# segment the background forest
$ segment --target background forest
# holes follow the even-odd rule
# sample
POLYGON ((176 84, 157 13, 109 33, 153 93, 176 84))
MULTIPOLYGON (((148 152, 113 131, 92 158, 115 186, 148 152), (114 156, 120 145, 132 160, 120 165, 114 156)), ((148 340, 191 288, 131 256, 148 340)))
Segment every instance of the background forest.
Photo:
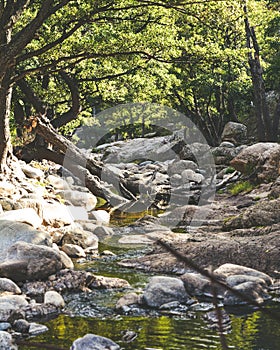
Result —
MULTIPOLYGON (((33 141, 32 128, 36 123, 31 121, 34 115, 47 115, 53 126, 65 135, 70 135, 76 127, 83 125, 113 127, 115 122, 104 115, 100 121, 97 113, 118 104, 133 102, 151 102, 171 107, 184 114, 199 126, 209 144, 217 146, 225 123, 229 121, 239 121, 248 125, 251 136, 262 141, 276 141, 279 135, 280 95, 279 73, 280 65, 279 47, 280 25, 279 1, 253 0, 212 1, 208 0, 174 1, 128 0, 112 1, 78 0, 48 1, 32 0, 5 1, 0 2, 0 39, 1 43, 0 62, 1 103, 0 124, 0 157, 3 171, 8 153, 7 146, 11 139, 7 120, 10 122, 14 144, 21 146, 33 141)), ((129 136, 129 117, 123 120, 123 136, 129 136)), ((153 115, 144 121, 147 127, 152 121, 153 115)))

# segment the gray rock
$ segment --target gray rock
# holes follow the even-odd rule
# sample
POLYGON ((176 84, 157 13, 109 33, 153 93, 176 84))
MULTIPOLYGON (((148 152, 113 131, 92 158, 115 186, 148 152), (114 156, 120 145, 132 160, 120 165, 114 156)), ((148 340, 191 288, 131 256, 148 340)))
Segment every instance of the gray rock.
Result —
POLYGON ((266 281, 263 279, 258 277, 247 275, 231 275, 226 278, 226 284, 230 286, 231 287, 235 287, 240 284, 247 282, 253 282, 258 284, 262 286, 262 287, 266 287, 267 285, 266 281))
POLYGON ((72 229, 74 230, 69 230, 64 236, 62 240, 62 244, 74 244, 78 245, 83 248, 92 247, 98 248, 98 237, 94 234, 92 232, 81 230, 83 229, 72 229))
POLYGON ((4 331, 0 331, 0 350, 15 350, 19 348, 17 346, 13 344, 12 337, 9 333, 4 331))
POLYGON ((66 225, 73 224, 74 222, 73 218, 70 212, 65 205, 61 204, 57 202, 46 202, 46 200, 43 204, 43 217, 44 223, 45 225, 49 225, 55 227, 60 227, 66 225))
POLYGON ((240 265, 228 263, 222 265, 214 271, 215 274, 221 276, 221 278, 226 278, 233 275, 246 275, 255 277, 259 278, 263 280, 268 284, 266 285, 270 285, 272 284, 272 280, 270 276, 264 273, 254 269, 240 265))
POLYGON ((197 183, 202 183, 204 180, 204 176, 198 173, 197 173, 190 169, 185 169, 181 174, 183 183, 189 182, 189 181, 197 183))
POLYGON ((28 303, 24 296, 14 295, 6 295, 4 296, 0 296, 0 322, 4 322, 8 321, 10 316, 15 310, 19 310, 24 307, 28 305, 28 303))
POLYGON ((31 321, 29 329, 29 333, 31 336, 35 336, 43 333, 48 331, 49 330, 47 326, 32 322, 31 321))
POLYGON ((119 299, 116 304, 116 310, 122 310, 127 306, 135 304, 140 304, 141 302, 141 296, 133 292, 126 294, 119 299))
MULTIPOLYGON (((233 288, 248 298, 252 299, 251 300, 260 304, 264 302, 264 300, 269 298, 269 295, 261 285, 255 282, 249 281, 251 282, 245 282, 238 285, 233 288)), ((224 302, 223 300, 224 305, 234 305, 247 304, 249 303, 245 300, 240 298, 231 292, 230 291, 226 291, 224 295, 224 302)))
POLYGON ((13 282, 12 280, 5 278, 0 278, 0 292, 9 292, 15 294, 21 294, 21 290, 18 286, 18 285, 13 282))
POLYGON ((0 275, 4 277, 10 278, 15 281, 33 280, 46 278, 50 275, 55 273, 63 267, 59 252, 49 247, 36 245, 24 242, 17 242, 8 249, 5 260, 0 263, 0 275))
POLYGON ((74 341, 70 349, 71 350, 119 350, 120 346, 111 340, 107 338, 100 336, 92 334, 87 334, 85 336, 74 341))
POLYGON ((199 274, 195 273, 185 273, 184 275, 180 276, 180 278, 183 282, 186 290, 190 295, 194 296, 198 296, 202 295, 206 293, 208 294, 212 293, 212 285, 209 279, 206 278, 199 274))
POLYGON ((0 322, 0 331, 5 331, 11 328, 12 327, 10 323, 8 322, 0 322))
POLYGON ((189 169, 194 171, 198 169, 198 168, 197 164, 192 161, 186 160, 174 160, 173 162, 168 165, 168 174, 171 176, 177 174, 181 174, 184 170, 189 169))
POLYGON ((233 122, 228 122, 225 126, 221 137, 222 141, 227 141, 237 145, 245 144, 248 140, 247 139, 247 128, 244 124, 233 122))
POLYGON ((16 320, 13 324, 13 329, 18 332, 23 333, 27 333, 29 332, 30 324, 29 322, 24 319, 20 319, 16 320))
POLYGON ((150 281, 146 287, 143 296, 143 300, 145 304, 151 307, 158 308, 162 305, 173 301, 177 301, 181 303, 186 303, 190 298, 185 289, 183 282, 179 279, 171 277, 159 276, 155 276, 150 279, 150 281))
POLYGON ((61 249, 62 249, 62 251, 66 253, 69 257, 73 258, 77 258, 86 257, 86 255, 82 247, 79 246, 74 244, 64 244, 61 249))
POLYGON ((0 220, 0 260, 3 260, 5 256, 8 249, 14 244, 19 241, 21 241, 38 245, 51 246, 51 239, 50 235, 46 232, 36 230, 27 224, 12 221, 0 220))
POLYGON ((46 179, 50 184, 52 186, 56 189, 61 190, 69 190, 70 188, 67 182, 63 179, 57 176, 53 175, 49 175, 46 179))

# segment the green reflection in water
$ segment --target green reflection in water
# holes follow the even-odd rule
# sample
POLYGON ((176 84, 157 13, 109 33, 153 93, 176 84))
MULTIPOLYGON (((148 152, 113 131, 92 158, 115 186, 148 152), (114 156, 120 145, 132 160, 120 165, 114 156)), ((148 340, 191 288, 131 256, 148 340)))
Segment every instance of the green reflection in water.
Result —
MULTIPOLYGON (((222 350, 217 333, 208 329, 198 313, 194 318, 188 319, 173 318, 164 316, 158 317, 131 317, 125 316, 106 319, 99 319, 76 317, 73 318, 63 315, 47 323, 50 331, 30 340, 30 342, 34 341, 56 345, 62 348, 69 349, 72 343, 75 339, 88 333, 92 333, 108 337, 118 343, 122 349, 129 350, 154 348, 152 349, 182 350, 191 349, 189 350, 211 349, 222 350), (122 341, 122 335, 124 330, 131 330, 136 332, 138 336, 132 343, 126 343, 122 341)), ((231 315, 232 323, 232 331, 227 337, 229 349, 246 350, 275 350, 279 349, 280 341, 280 328, 277 322, 264 315, 259 312, 255 312, 250 315, 244 316, 237 316, 231 315)), ((20 349, 29 350, 37 348, 30 345, 22 347, 20 349)))

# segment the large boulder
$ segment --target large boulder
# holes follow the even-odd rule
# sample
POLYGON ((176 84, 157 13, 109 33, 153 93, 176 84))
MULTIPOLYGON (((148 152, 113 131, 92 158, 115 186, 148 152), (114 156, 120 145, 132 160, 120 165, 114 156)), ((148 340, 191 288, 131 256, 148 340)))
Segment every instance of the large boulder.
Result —
POLYGON ((84 349, 91 350, 119 350, 120 346, 111 340, 107 338, 100 336, 92 334, 86 334, 85 336, 74 341, 70 349, 71 350, 86 350, 84 349))
POLYGON ((232 142, 232 143, 236 145, 240 145, 244 144, 248 141, 247 138, 247 128, 244 124, 233 122, 228 122, 225 126, 221 137, 222 141, 232 142))
POLYGON ((98 249, 98 238, 96 235, 89 231, 85 231, 77 228, 78 229, 73 229, 68 231, 64 236, 62 240, 62 244, 74 244, 79 246, 85 249, 85 248, 92 247, 96 249, 98 249))
POLYGON ((0 296, 0 322, 4 322, 8 321, 9 317, 13 311, 18 310, 28 305, 28 303, 25 297, 26 296, 12 295, 3 295, 5 296, 0 296))
POLYGON ((70 201, 74 206, 83 206, 85 207, 87 211, 93 210, 95 207, 97 203, 97 199, 93 194, 86 192, 66 190, 58 192, 59 195, 66 200, 70 201))
POLYGON ((241 151, 230 163, 234 168, 240 172, 245 175, 255 175, 258 181, 263 182, 270 182, 277 179, 280 174, 280 144, 276 143, 257 143, 246 148, 241 151))
POLYGON ((132 162, 136 160, 145 160, 164 161, 170 159, 174 159, 179 150, 182 148, 180 140, 176 140, 171 136, 157 137, 151 139, 143 138, 139 138, 127 141, 120 142, 118 144, 108 148, 107 149, 104 155, 104 159, 109 163, 127 163, 132 162))
POLYGON ((19 241, 23 241, 27 243, 30 243, 38 245, 49 246, 52 244, 50 235, 46 232, 39 231, 24 223, 17 222, 4 220, 0 220, 0 261, 4 258, 8 249, 14 244, 19 241))
POLYGON ((17 242, 8 249, 5 259, 0 264, 0 276, 9 278, 15 281, 22 281, 29 280, 44 279, 60 270, 63 266, 59 252, 49 247, 22 242, 17 242))
POLYGON ((150 280, 144 291, 143 298, 144 303, 150 307, 158 308, 162 305, 170 302, 177 301, 181 303, 186 303, 190 298, 185 289, 183 281, 177 278, 162 276, 153 276, 150 280))

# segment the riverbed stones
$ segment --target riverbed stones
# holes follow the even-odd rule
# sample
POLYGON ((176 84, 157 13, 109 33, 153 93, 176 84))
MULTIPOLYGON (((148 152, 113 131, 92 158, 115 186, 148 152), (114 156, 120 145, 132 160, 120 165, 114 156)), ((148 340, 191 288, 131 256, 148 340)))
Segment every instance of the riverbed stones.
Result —
POLYGON ((131 287, 129 283, 126 280, 119 278, 108 277, 104 276, 92 275, 92 279, 90 285, 89 283, 89 288, 94 289, 96 288, 101 289, 105 289, 124 288, 129 288, 131 287))
POLYGON ((110 220, 110 213, 104 210, 95 210, 90 212, 90 217, 91 219, 96 220, 97 224, 109 224, 110 220))
POLYGON ((47 232, 35 230, 34 228, 27 224, 13 221, 4 220, 0 220, 0 260, 4 259, 7 251, 15 242, 22 241, 28 243, 45 246, 51 246, 51 237, 47 232))
POLYGON ((20 241, 11 246, 8 250, 4 261, 0 262, 0 275, 11 279, 15 281, 33 280, 46 278, 50 275, 60 270, 63 266, 59 252, 49 247, 36 245, 20 241))
POLYGON ((244 266, 239 265, 235 264, 227 263, 222 265, 214 271, 215 274, 220 276, 226 278, 230 276, 236 275, 251 276, 259 278, 265 281, 267 285, 271 285, 273 281, 271 277, 268 275, 262 272, 255 269, 244 266))
POLYGON ((125 311, 128 306, 133 305, 141 304, 141 295, 136 294, 135 292, 130 292, 132 293, 128 293, 121 297, 117 302, 115 308, 119 311, 125 311))
POLYGON ((24 296, 14 295, 3 295, 5 296, 0 296, 0 322, 4 322, 8 321, 11 314, 13 312, 16 310, 19 310, 28 305, 28 303, 25 297, 24 296))
POLYGON ((16 350, 19 348, 14 344, 13 343, 12 335, 5 331, 0 331, 0 350, 16 350))
POLYGON ((190 296, 187 293, 185 289, 184 284, 181 279, 171 277, 161 276, 153 276, 146 287, 143 296, 143 300, 146 305, 150 307, 157 308, 164 304, 174 301, 178 301, 181 303, 185 303, 190 300, 190 296))
POLYGON ((64 190, 57 193, 62 197, 62 198, 66 200, 71 202, 74 206, 81 206, 85 207, 87 211, 90 211, 94 209, 97 203, 97 198, 92 194, 88 192, 84 192, 75 190, 64 190))
POLYGON ((69 257, 74 258, 79 258, 86 257, 85 250, 84 252, 83 248, 75 244, 70 244, 66 243, 68 244, 63 244, 62 248, 61 248, 63 252, 65 252, 69 257))
POLYGON ((280 174, 280 144, 276 143, 262 142, 264 143, 259 143, 249 146, 241 151, 230 163, 235 169, 239 171, 243 174, 247 176, 251 175, 252 176, 254 175, 259 182, 264 182, 268 183, 272 181, 277 179, 280 174))
POLYGON ((74 341, 70 349, 71 350, 86 350, 84 349, 91 350, 119 350, 120 346, 108 338, 93 334, 86 334, 85 336, 74 341))
POLYGON ((171 176, 177 174, 181 174, 184 170, 189 169, 195 171, 199 168, 198 167, 196 163, 192 161, 186 160, 182 160, 176 159, 168 165, 168 172, 169 176, 171 176))
POLYGON ((62 242, 63 246, 65 244, 73 244, 78 245, 84 249, 91 247, 95 249, 98 249, 98 237, 94 234, 92 232, 81 230, 83 229, 75 228, 77 229, 72 229, 68 231, 67 232, 63 237, 62 242))
POLYGON ((0 278, 0 293, 3 292, 8 292, 14 294, 21 294, 21 290, 17 284, 16 284, 11 280, 7 278, 0 278))
POLYGON ((34 227, 34 228, 38 228, 42 223, 42 220, 34 209, 30 208, 25 208, 23 209, 22 209, 7 211, 0 215, 0 220, 4 220, 21 222, 26 223, 34 227))
POLYGON ((44 296, 44 304, 49 304, 53 305, 58 308, 63 308, 65 305, 64 299, 63 298, 58 292, 54 291, 47 291, 44 296))

